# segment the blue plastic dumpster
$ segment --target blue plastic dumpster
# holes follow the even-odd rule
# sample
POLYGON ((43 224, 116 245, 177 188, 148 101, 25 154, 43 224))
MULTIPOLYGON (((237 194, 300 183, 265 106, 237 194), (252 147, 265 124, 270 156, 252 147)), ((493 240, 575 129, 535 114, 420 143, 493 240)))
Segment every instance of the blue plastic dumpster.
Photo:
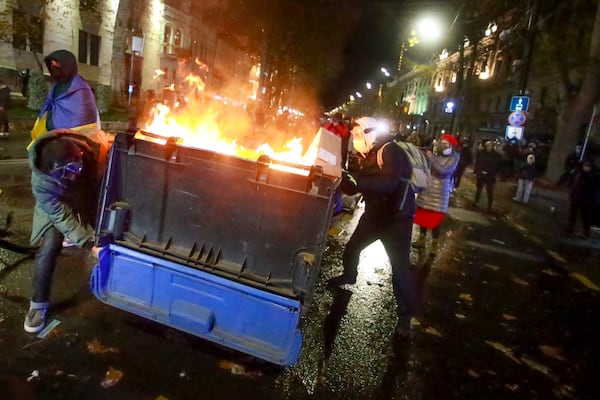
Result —
POLYGON ((121 134, 116 136, 102 190, 97 229, 98 244, 105 246, 91 277, 92 291, 98 299, 110 305, 279 365, 287 366, 296 363, 301 347, 300 318, 311 302, 333 208, 334 179, 323 174, 319 167, 292 166, 298 173, 280 171, 272 168, 268 157, 253 161, 204 150, 178 146, 175 139, 162 144, 121 134))

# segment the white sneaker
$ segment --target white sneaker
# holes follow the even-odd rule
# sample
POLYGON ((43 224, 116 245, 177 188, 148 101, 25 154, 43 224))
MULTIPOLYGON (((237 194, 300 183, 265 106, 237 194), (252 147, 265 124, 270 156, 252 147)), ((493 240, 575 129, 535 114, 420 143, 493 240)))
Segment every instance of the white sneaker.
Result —
POLYGON ((41 331, 44 327, 46 323, 46 319, 48 306, 48 303, 37 303, 31 302, 30 307, 25 319, 24 324, 24 330, 28 333, 37 333, 41 331))
POLYGON ((77 245, 76 243, 71 241, 67 239, 64 239, 62 245, 63 248, 67 248, 76 246, 77 245))

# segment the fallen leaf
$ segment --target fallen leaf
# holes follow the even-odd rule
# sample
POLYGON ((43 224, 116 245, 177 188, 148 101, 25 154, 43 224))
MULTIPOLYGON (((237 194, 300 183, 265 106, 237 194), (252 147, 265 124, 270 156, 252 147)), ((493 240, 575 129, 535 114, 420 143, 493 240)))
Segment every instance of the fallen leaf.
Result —
POLYGON ((540 345, 539 347, 541 351, 544 355, 554 359, 562 361, 566 361, 566 360, 562 355, 562 350, 559 348, 551 346, 545 345, 540 345))
POLYGON ((595 290, 596 291, 600 291, 600 288, 590 280, 588 278, 581 274, 573 272, 569 273, 573 278, 577 280, 589 289, 595 290))
POLYGON ((442 335, 439 331, 432 327, 427 327, 424 331, 424 332, 435 336, 442 337, 442 335))
POLYGON ((567 261, 560 255, 556 252, 552 250, 547 250, 547 253, 555 260, 563 263, 567 261))
POLYGON ((484 268, 485 267, 494 271, 498 271, 499 269, 499 267, 494 265, 488 264, 484 264, 484 268))
POLYGON ((558 273, 555 271, 547 268, 541 271, 541 272, 548 275, 553 276, 558 276, 558 273))
POLYGON ((553 392, 556 396, 560 398, 565 397, 571 399, 576 399, 573 395, 574 389, 572 386, 567 385, 563 385, 559 387, 554 389, 553 392))
POLYGON ((553 378, 553 374, 552 374, 550 369, 547 367, 527 357, 524 356, 520 358, 526 365, 532 369, 537 371, 545 375, 553 378))
POLYGON ((87 349, 90 353, 94 354, 111 353, 119 353, 119 349, 112 347, 106 347, 100 343, 98 339, 94 338, 93 340, 86 342, 87 349))
POLYGON ((464 319, 467 317, 463 314, 455 314, 456 318, 460 319, 464 319))
POLYGON ((514 355, 511 349, 507 347, 500 343, 496 342, 489 341, 485 341, 485 343, 500 351, 518 364, 522 364, 521 363, 514 355))
POLYGON ((108 371, 105 373, 105 377, 103 381, 101 382, 101 386, 106 389, 114 386, 122 379, 123 375, 124 375, 122 371, 112 368, 114 367, 109 367, 108 371))
POLYGON ((514 282, 520 285, 525 286, 529 286, 529 283, 526 281, 517 277, 512 277, 513 282, 514 282))
POLYGON ((505 245, 506 243, 497 239, 492 239, 491 241, 497 244, 501 245, 505 245))
POLYGON ((515 391, 519 388, 519 385, 517 384, 505 384, 504 386, 510 390, 514 392, 515 391))
POLYGON ((475 371, 471 369, 468 369, 468 375, 475 378, 479 378, 480 377, 479 373, 478 373, 475 371))
POLYGON ((507 314, 503 313, 502 316, 505 320, 515 320, 518 318, 510 314, 507 314))
POLYGON ((463 300, 470 302, 474 301, 473 300, 472 296, 470 294, 466 293, 461 293, 459 296, 460 299, 463 300))

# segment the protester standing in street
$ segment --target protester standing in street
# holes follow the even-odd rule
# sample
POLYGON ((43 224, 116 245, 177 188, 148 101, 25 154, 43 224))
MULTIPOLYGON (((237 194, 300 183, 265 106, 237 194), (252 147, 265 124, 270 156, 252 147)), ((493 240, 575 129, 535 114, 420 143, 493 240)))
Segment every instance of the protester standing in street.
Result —
POLYGON ((402 337, 408 337, 410 333, 410 320, 414 313, 416 300, 413 279, 409 270, 409 255, 415 204, 414 192, 410 184, 412 169, 409 159, 403 150, 393 142, 381 140, 377 135, 377 120, 367 117, 358 118, 352 130, 353 146, 362 158, 360 169, 351 176, 345 174, 340 185, 343 192, 349 196, 361 192, 365 202, 365 210, 343 253, 344 273, 331 279, 328 284, 331 287, 356 283, 359 258, 362 250, 377 239, 381 240, 385 248, 391 264, 393 289, 397 305, 398 318, 395 333, 402 337), (380 168, 377 158, 381 148, 382 163, 380 168))
POLYGON ((502 165, 502 157, 494 148, 494 143, 489 140, 485 142, 483 149, 478 151, 476 155, 474 170, 476 177, 476 184, 475 205, 478 205, 480 200, 482 190, 485 186, 487 197, 487 211, 491 212, 494 199, 494 188, 496 181, 496 177, 502 165))
POLYGON ((462 177, 467 167, 473 162, 473 157, 468 137, 463 137, 460 142, 460 146, 458 151, 460 155, 458 164, 455 170, 453 178, 453 189, 457 189, 460 185, 462 177))
POLYGON ((583 231, 583 238, 590 238, 590 230, 593 222, 594 208, 600 188, 600 175, 592 160, 586 159, 581 164, 576 174, 569 192, 569 217, 567 229, 567 234, 572 234, 576 225, 578 216, 580 217, 583 231))
POLYGON ((533 186, 537 171, 535 164, 535 156, 532 154, 528 154, 526 158, 526 163, 520 166, 518 172, 518 184, 517 191, 512 200, 519 202, 528 203, 529 199, 533 186))
POLYGON ((8 109, 10 105, 10 88, 6 85, 4 81, 0 80, 0 138, 8 138, 10 134, 9 132, 8 109))
POLYGON ((332 118, 332 120, 324 125, 324 129, 328 130, 341 138, 341 165, 343 169, 346 169, 346 165, 348 153, 349 139, 349 130, 348 126, 344 123, 343 118, 341 113, 335 113, 332 118))
POLYGON ((417 194, 417 209, 414 221, 420 228, 419 240, 415 243, 415 247, 420 248, 425 247, 425 242, 427 230, 431 230, 432 234, 432 243, 430 253, 436 254, 439 236, 441 229, 441 224, 447 211, 453 184, 452 179, 456 168, 459 162, 460 156, 454 149, 458 146, 458 141, 454 136, 445 134, 441 136, 436 147, 427 153, 431 170, 431 181, 426 190, 417 194))

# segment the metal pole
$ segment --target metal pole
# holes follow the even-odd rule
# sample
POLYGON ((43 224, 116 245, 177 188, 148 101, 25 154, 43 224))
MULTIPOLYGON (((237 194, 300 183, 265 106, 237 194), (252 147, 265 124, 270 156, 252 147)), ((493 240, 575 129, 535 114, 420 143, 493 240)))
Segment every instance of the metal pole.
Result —
POLYGON ((580 156, 579 162, 583 161, 583 160, 586 150, 591 132, 598 109, 598 105, 596 103, 593 108, 593 112, 589 123, 586 131, 586 135, 585 139, 580 156))

